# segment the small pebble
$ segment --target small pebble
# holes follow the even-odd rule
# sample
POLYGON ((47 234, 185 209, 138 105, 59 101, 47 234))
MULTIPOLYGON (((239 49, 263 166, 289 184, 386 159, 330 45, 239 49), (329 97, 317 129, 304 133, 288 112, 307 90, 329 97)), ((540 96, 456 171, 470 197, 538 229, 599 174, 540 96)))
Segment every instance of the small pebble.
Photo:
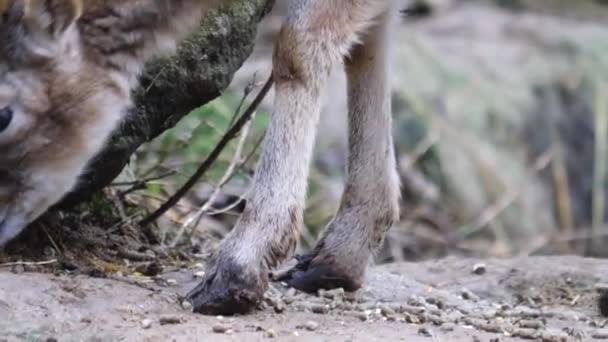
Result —
POLYGON ((591 333, 591 337, 597 339, 608 339, 608 329, 599 329, 591 333))
POLYGON ((407 313, 404 313, 404 317, 406 322, 413 324, 417 324, 421 323, 419 318, 418 317, 418 316, 407 313))
POLYGON ((167 325, 176 324, 180 324, 182 323, 182 319, 180 317, 174 316, 163 316, 165 317, 161 317, 159 320, 160 325, 167 325))
POLYGON ((152 324, 152 320, 150 319, 145 319, 141 321, 141 326, 143 329, 147 329, 151 328, 152 324))
POLYGON ((530 308, 528 307, 517 307, 519 308, 515 308, 511 313, 510 311, 510 315, 517 317, 532 318, 537 318, 543 315, 541 313, 539 310, 530 308))
POLYGON ((286 291, 285 296, 293 297, 297 295, 297 290, 294 288, 290 288, 286 291))
POLYGON ((419 315, 425 312, 425 308, 416 306, 404 305, 402 305, 401 308, 400 312, 405 313, 407 313, 415 315, 419 315))
POLYGON ((344 313, 351 316, 357 318, 362 321, 367 321, 368 319, 368 315, 366 312, 358 311, 351 311, 344 313))
POLYGON ((157 275, 161 273, 162 271, 162 267, 158 262, 154 261, 153 262, 145 263, 135 268, 136 272, 138 272, 146 276, 152 277, 157 275))
POLYGON ((192 311, 193 307, 191 302, 187 301, 182 301, 181 304, 182 308, 187 311, 192 311))
POLYGON ((473 273, 477 275, 482 275, 486 273, 487 269, 486 265, 483 263, 478 263, 473 266, 473 273))
POLYGON ((562 332, 542 331, 541 336, 542 342, 567 342, 568 340, 568 335, 562 332))
POLYGON ((444 320, 438 315, 437 315, 430 314, 426 315, 426 321, 430 322, 435 325, 438 326, 440 326, 444 324, 444 320))
POLYGON ((319 323, 318 323, 314 321, 308 321, 304 324, 303 328, 309 331, 316 331, 319 327, 319 323))
POLYGON ((503 330, 501 326, 497 324, 493 323, 482 323, 474 326, 477 328, 483 331, 493 333, 503 333, 503 330))
POLYGON ((426 327, 422 327, 418 329, 418 334, 422 336, 429 337, 433 337, 433 335, 431 331, 427 328, 426 327))
POLYGON ((290 305, 295 302, 295 297, 291 296, 284 296, 283 299, 282 299, 285 304, 290 305))
POLYGON ((370 311, 376 309, 377 305, 374 303, 368 302, 370 303, 363 303, 358 305, 358 309, 361 311, 370 311))
POLYGON ((277 335, 276 331, 272 329, 268 329, 267 331, 266 329, 264 336, 265 334, 265 337, 269 338, 273 338, 277 336, 277 335))
POLYGON ((395 310, 393 310, 390 306, 386 305, 383 305, 380 307, 381 313, 384 316, 392 316, 396 314, 395 310))
POLYGON ((479 297, 476 295, 471 291, 467 289, 463 289, 461 292, 461 295, 463 299, 468 300, 475 302, 479 300, 479 297))
POLYGON ((519 328, 515 329, 514 328, 512 335, 516 337, 519 337, 523 339, 535 339, 539 338, 540 334, 537 330, 533 329, 519 328))
POLYGON ((420 306, 424 306, 426 303, 425 299, 421 297, 416 295, 413 295, 408 298, 407 304, 420 307, 420 306))
POLYGON ((345 293, 345 292, 343 288, 338 288, 336 289, 328 290, 323 292, 322 296, 326 298, 332 299, 336 299, 343 298, 345 293))
POLYGON ((212 330, 215 333, 221 333, 219 334, 227 333, 231 330, 231 326, 227 324, 219 323, 215 323, 217 324, 213 325, 212 330))
POLYGON ((25 272, 25 266, 21 264, 17 264, 13 266, 12 265, 11 271, 12 273, 17 274, 21 274, 25 272))
POLYGON ((447 324, 443 324, 440 329, 443 332, 451 332, 455 330, 455 324, 451 323, 445 323, 447 324))
POLYGON ((204 277, 206 273, 203 271, 198 271, 200 272, 195 272, 194 275, 195 278, 199 278, 200 279, 204 278, 204 277))
POLYGON ((318 314, 325 314, 329 312, 329 307, 323 304, 313 304, 309 306, 311 312, 318 314))
POLYGON ((537 320, 523 320, 519 321, 519 326, 522 328, 539 329, 543 327, 544 325, 545 324, 541 321, 537 320))
POLYGON ((277 313, 281 313, 285 311, 286 309, 286 305, 284 301, 277 297, 271 297, 267 299, 271 307, 273 307, 274 311, 277 313))

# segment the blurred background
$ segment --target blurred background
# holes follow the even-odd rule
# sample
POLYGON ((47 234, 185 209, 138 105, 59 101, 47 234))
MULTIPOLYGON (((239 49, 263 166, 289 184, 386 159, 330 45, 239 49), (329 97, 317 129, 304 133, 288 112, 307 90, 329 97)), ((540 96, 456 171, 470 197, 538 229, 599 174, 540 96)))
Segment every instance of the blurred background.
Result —
MULTIPOLYGON (((411 0, 402 2, 401 22, 394 37, 393 98, 394 133, 402 190, 402 218, 390 231, 377 262, 424 260, 449 255, 500 257, 545 254, 574 254, 602 257, 608 256, 607 240, 608 78, 608 0, 411 0)), ((153 143, 141 148, 120 179, 151 179, 144 191, 129 193, 128 200, 153 210, 184 183, 215 146, 236 117, 250 103, 270 73, 272 43, 285 9, 281 0, 262 25, 254 54, 237 74, 229 90, 222 97, 193 113, 153 143)), ((254 119, 227 148, 218 161, 191 193, 161 219, 164 244, 179 245, 193 236, 203 236, 206 241, 218 241, 231 229, 244 205, 273 99, 272 91, 257 111, 254 119)), ((300 251, 308 250, 337 209, 344 181, 346 146, 346 111, 345 76, 337 67, 328 85, 311 176, 300 251)))

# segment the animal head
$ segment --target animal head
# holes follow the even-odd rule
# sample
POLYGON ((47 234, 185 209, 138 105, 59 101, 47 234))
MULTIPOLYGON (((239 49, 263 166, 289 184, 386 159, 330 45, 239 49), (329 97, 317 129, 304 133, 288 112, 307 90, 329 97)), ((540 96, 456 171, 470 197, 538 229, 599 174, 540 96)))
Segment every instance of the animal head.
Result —
POLYGON ((23 229, 71 190, 88 162, 102 147, 105 140, 118 120, 116 112, 120 112, 125 101, 123 94, 110 84, 104 73, 87 63, 76 24, 83 12, 83 1, 69 0, 0 0, 0 247, 20 233, 23 229))

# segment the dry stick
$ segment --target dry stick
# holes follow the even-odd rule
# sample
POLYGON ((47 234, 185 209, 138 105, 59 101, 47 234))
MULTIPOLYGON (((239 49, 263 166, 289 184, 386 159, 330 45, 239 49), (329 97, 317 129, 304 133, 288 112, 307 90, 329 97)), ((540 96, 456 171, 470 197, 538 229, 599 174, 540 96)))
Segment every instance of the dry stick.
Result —
POLYGON ((207 214, 209 216, 214 216, 226 213, 230 211, 235 208, 248 197, 251 192, 252 188, 250 188, 242 194, 239 198, 232 203, 222 208, 217 209, 213 211, 208 211, 207 214))
POLYGON ((174 170, 172 170, 167 172, 160 175, 142 179, 132 181, 122 182, 116 182, 109 185, 108 187, 119 187, 128 186, 133 187, 144 186, 149 183, 155 181, 163 179, 176 174, 177 172, 174 170))
MULTIPOLYGON (((229 165, 221 179, 205 203, 198 209, 196 213, 188 218, 182 225, 178 233, 169 247, 174 248, 178 243, 186 230, 189 230, 188 236, 192 236, 196 228, 199 224, 202 218, 209 210, 221 192, 223 186, 231 180, 240 163, 240 160, 245 143, 249 135, 249 131, 251 126, 251 121, 248 121, 246 125, 244 126, 234 155, 229 165)), ((254 115, 252 115, 253 120, 254 115)))
POLYGON ((200 166, 189 180, 170 198, 158 209, 140 222, 143 227, 155 221, 181 200, 181 199, 200 179, 210 168, 215 162, 227 145, 241 130, 250 119, 258 107, 270 90, 273 84, 273 80, 271 76, 247 110, 234 124, 226 133, 207 158, 200 166))
MULTIPOLYGON (((556 123, 559 121, 558 113, 562 112, 562 110, 557 97, 556 90, 549 90, 549 109, 547 112, 547 125, 549 129, 551 144, 554 159, 551 166, 552 179, 555 195, 555 207, 557 215, 559 230, 560 234, 571 234, 573 230, 573 221, 568 180, 568 176, 560 133, 556 123)), ((566 242, 558 247, 563 254, 570 254, 572 248, 566 242)))
POLYGON ((52 260, 37 262, 25 262, 23 261, 15 262, 0 264, 0 268, 3 268, 17 266, 38 266, 51 264, 56 263, 59 261, 56 259, 52 259, 52 260))
POLYGON ((243 96, 242 97, 229 123, 229 127, 233 125, 240 112, 241 114, 241 110, 247 99, 251 93, 254 89, 256 85, 257 72, 255 72, 252 78, 245 87, 243 96))
MULTIPOLYGON (((606 157, 608 153, 608 141, 607 137, 608 131, 608 102, 605 98, 606 92, 606 87, 603 82, 597 85, 595 109, 595 152, 593 176, 592 213, 592 226, 591 230, 593 234, 599 235, 603 227, 605 212, 604 213, 605 201, 606 171, 606 157)), ((605 240, 603 239, 591 239, 592 247, 592 252, 598 252, 602 250, 605 240)))

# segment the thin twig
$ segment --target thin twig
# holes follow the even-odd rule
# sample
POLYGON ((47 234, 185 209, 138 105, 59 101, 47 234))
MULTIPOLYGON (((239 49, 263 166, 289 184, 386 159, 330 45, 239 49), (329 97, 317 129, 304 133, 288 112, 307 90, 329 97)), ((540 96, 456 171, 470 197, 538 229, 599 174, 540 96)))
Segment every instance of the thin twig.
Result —
POLYGON ((270 90, 273 84, 272 75, 265 84, 261 91, 247 110, 226 133, 214 149, 189 180, 170 198, 158 209, 139 223, 143 226, 147 225, 155 221, 181 200, 184 195, 190 191, 190 190, 211 167, 215 162, 230 141, 236 137, 241 130, 250 119, 258 107, 270 90))
POLYGON ((231 120, 228 125, 228 127, 232 126, 238 115, 240 113, 243 106, 249 96, 254 89, 256 85, 257 71, 245 87, 243 91, 243 95, 240 100, 235 111, 234 112, 235 115, 232 116, 231 120))
POLYGON ((217 209, 212 211, 208 211, 207 214, 209 216, 214 216, 226 213, 231 210, 238 206, 240 203, 244 201, 246 197, 250 194, 251 190, 251 188, 250 188, 245 192, 236 200, 233 203, 229 204, 222 208, 217 209))
POLYGON ((58 261, 57 259, 52 259, 52 260, 37 262, 22 262, 24 261, 15 262, 0 264, 0 268, 4 268, 18 266, 36 266, 47 265, 55 263, 59 262, 58 261))
MULTIPOLYGON (((606 91, 606 86, 602 83, 597 86, 595 109, 595 152, 593 176, 592 213, 592 234, 600 234, 604 222, 605 210, 606 163, 606 157, 608 153, 608 143, 607 139, 608 129, 608 102, 605 97, 606 91)), ((605 239, 593 239, 592 242, 592 252, 598 253, 603 250, 605 239)))
POLYGON ((108 187, 116 187, 133 186, 137 186, 141 184, 144 184, 159 180, 176 174, 177 172, 173 170, 166 173, 160 175, 139 180, 130 181, 124 182, 118 182, 108 185, 108 187))
MULTIPOLYGON (((548 95, 549 109, 546 113, 547 117, 547 126, 549 130, 551 145, 553 152, 553 161, 551 165, 551 171, 555 197, 555 207, 557 215, 559 232, 562 234, 570 234, 573 230, 573 224, 572 207, 570 199, 570 191, 568 181, 568 173, 564 156, 564 150, 558 126, 559 116, 557 115, 563 111, 560 104, 556 90, 549 90, 548 95)), ((564 254, 569 254, 571 251, 571 247, 565 243, 560 247, 560 251, 564 254)))
POLYGON ((167 172, 160 175, 147 178, 144 179, 125 182, 116 182, 109 185, 109 187, 118 187, 129 186, 135 188, 140 186, 144 186, 149 183, 155 181, 160 180, 174 175, 178 172, 174 170, 172 170, 167 172))
MULTIPOLYGON (((249 135, 249 131, 251 126, 251 121, 249 121, 243 128, 237 147, 231 162, 221 179, 208 199, 199 209, 195 214, 190 216, 183 224, 170 246, 173 249, 179 242, 185 231, 189 230, 188 236, 192 236, 193 233, 203 217, 213 204, 221 192, 224 185, 231 180, 240 162, 240 160, 245 143, 249 135)), ((252 117, 253 120, 254 115, 252 117)))

